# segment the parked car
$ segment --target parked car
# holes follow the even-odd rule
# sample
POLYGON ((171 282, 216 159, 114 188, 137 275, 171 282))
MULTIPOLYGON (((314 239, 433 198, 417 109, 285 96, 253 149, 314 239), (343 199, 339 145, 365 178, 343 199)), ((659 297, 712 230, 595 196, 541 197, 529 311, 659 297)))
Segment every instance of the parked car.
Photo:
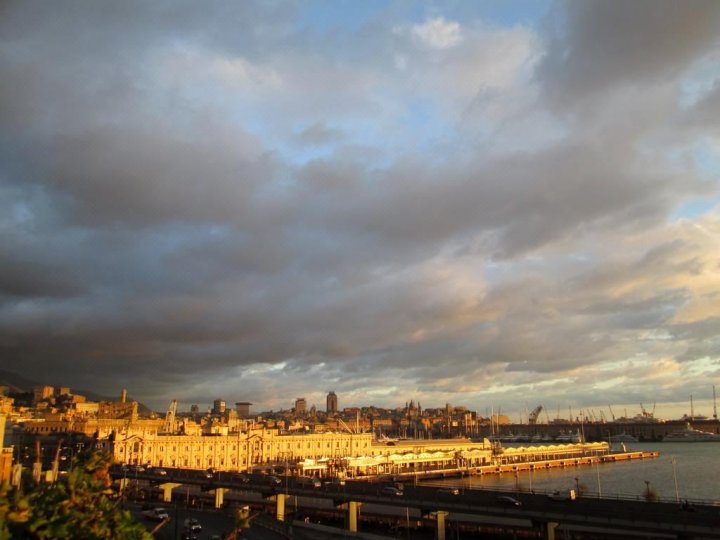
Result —
POLYGON ((184 520, 184 527, 193 533, 200 532, 202 531, 202 526, 196 518, 188 518, 184 520))
POLYGON ((169 515, 165 508, 160 507, 156 507, 149 510, 144 511, 143 514, 145 517, 154 521, 161 521, 170 520, 169 515))
POLYGON ((208 468, 203 473, 206 478, 210 479, 214 478, 216 474, 216 470, 213 468, 208 468))
POLYGON ((303 487, 319 488, 322 487, 322 482, 318 478, 306 476, 298 477, 296 482, 298 486, 303 487))
POLYGON ((510 506, 519 507, 523 504, 517 499, 511 496, 503 495, 496 498, 496 502, 503 505, 510 506))
POLYGON ((167 472, 165 469, 161 468, 152 468, 147 471, 149 472, 156 475, 161 476, 167 476, 167 472))
POLYGON ((403 491, 393 486, 385 486, 381 488, 380 493, 384 495, 402 496, 403 495, 403 491))
POLYGON ((441 488, 436 491, 441 494, 452 495, 457 495, 461 494, 459 488, 451 487, 447 487, 449 488, 441 488))

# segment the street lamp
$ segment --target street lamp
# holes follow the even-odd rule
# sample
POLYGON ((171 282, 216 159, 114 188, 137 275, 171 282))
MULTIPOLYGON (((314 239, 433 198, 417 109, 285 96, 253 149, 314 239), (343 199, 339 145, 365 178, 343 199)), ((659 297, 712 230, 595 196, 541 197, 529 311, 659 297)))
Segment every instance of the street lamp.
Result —
POLYGON ((576 477, 573 479, 575 480, 576 490, 576 496, 580 496, 579 483, 579 479, 580 478, 576 477))
MULTIPOLYGON (((72 470, 73 463, 75 454, 74 449, 70 446, 66 447, 63 447, 63 450, 69 450, 70 454, 70 459, 68 468, 68 472, 71 472, 72 470)), ((68 460, 68 456, 66 455, 61 455, 60 458, 61 461, 66 461, 68 460)))
POLYGON ((677 457, 673 456, 670 461, 671 461, 673 472, 673 476, 676 495, 676 502, 680 503, 678 484, 676 470, 676 458, 677 457))
POLYGON ((598 498, 601 498, 602 495, 600 478, 599 461, 599 458, 596 462, 597 481, 598 489, 598 498))
POLYGON ((650 499, 650 481, 646 480, 645 479, 646 489, 646 499, 649 503, 650 499))

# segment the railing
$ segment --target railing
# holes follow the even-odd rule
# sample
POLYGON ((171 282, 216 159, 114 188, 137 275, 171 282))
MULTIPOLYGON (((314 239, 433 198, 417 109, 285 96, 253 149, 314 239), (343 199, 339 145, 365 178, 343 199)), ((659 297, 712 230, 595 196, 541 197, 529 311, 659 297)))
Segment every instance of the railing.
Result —
MULTIPOLYGON (((601 494, 596 491, 583 490, 581 491, 576 489, 576 497, 586 499, 600 499, 605 500, 655 502, 669 504, 697 506, 720 506, 720 500, 692 498, 682 498, 678 501, 678 497, 662 496, 653 495, 650 501, 644 493, 635 494, 625 493, 601 494)), ((493 486, 489 487, 481 486, 466 486, 444 482, 423 481, 422 486, 443 488, 444 487, 455 487, 467 491, 481 491, 504 492, 515 494, 550 495, 557 490, 535 489, 531 490, 525 487, 516 488, 513 486, 493 486)))

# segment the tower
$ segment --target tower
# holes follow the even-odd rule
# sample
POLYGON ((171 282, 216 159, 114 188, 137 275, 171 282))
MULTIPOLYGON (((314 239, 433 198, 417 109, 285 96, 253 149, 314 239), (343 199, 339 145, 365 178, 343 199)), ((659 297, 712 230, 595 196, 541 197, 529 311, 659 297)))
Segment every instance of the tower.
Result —
POLYGON ((213 403, 213 407, 212 412, 214 414, 220 415, 224 413, 226 408, 226 403, 224 400, 220 399, 216 399, 213 403))
POLYGON ((241 418, 249 418, 250 416, 252 403, 248 402, 237 402, 235 403, 237 415, 241 418))
POLYGON ((326 400, 326 413, 331 414, 337 413, 338 409, 338 401, 337 396, 334 391, 330 391, 327 395, 326 400))

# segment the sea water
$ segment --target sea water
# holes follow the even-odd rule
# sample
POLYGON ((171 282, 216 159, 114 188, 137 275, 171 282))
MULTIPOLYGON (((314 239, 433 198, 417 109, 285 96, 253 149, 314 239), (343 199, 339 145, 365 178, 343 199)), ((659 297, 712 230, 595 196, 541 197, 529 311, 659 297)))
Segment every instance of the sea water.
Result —
POLYGON ((720 503, 720 442, 688 443, 669 443, 624 443, 628 451, 659 451, 660 457, 584 466, 524 471, 471 477, 462 479, 448 479, 436 483, 472 487, 479 487, 541 492, 545 491, 578 489, 587 495, 643 499, 649 490, 662 500, 690 500, 720 503))

